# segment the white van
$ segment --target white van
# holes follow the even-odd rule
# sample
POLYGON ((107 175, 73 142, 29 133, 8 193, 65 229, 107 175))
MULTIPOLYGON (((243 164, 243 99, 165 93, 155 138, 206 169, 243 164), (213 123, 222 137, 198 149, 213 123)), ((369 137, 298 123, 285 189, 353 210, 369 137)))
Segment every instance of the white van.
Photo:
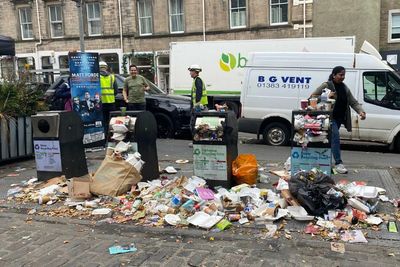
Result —
POLYGON ((239 123, 239 131, 261 135, 266 143, 272 145, 283 145, 288 143, 290 139, 291 119, 291 112, 300 108, 300 100, 308 98, 311 94, 322 82, 327 81, 332 69, 336 66, 340 65, 346 68, 346 75, 345 82, 366 112, 367 120, 360 120, 356 113, 352 110, 352 119, 353 131, 349 133, 342 126, 341 131, 341 138, 350 140, 379 142, 388 144, 400 151, 400 77, 387 63, 383 61, 378 52, 369 43, 365 42, 362 48, 363 53, 358 54, 350 53, 329 53, 297 52, 271 53, 263 52, 251 54, 241 95, 242 111, 239 123))

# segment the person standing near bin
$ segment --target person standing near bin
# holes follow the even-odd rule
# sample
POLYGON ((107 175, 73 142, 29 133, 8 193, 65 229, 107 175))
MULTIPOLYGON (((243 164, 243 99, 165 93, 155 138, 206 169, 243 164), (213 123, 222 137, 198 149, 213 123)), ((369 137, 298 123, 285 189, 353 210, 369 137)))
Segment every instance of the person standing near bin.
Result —
POLYGON ((335 160, 335 168, 338 173, 342 174, 347 173, 347 170, 343 164, 341 157, 339 130, 342 124, 343 124, 350 133, 352 129, 350 107, 357 112, 362 120, 366 119, 366 114, 362 107, 354 97, 350 90, 344 82, 345 76, 345 68, 341 66, 336 66, 332 71, 327 82, 322 83, 312 94, 311 97, 316 96, 320 96, 325 88, 331 90, 329 97, 335 99, 335 102, 332 114, 332 138, 331 143, 332 153, 335 160))
POLYGON ((196 64, 195 65, 191 65, 188 69, 190 73, 191 78, 193 78, 193 81, 191 91, 191 126, 192 130, 193 130, 195 122, 194 114, 197 112, 206 111, 207 109, 208 100, 207 96, 207 92, 204 81, 199 77, 199 74, 202 70, 200 66, 196 64))
POLYGON ((114 75, 108 72, 108 66, 106 62, 100 60, 99 64, 100 70, 100 75, 101 97, 101 103, 105 133, 107 136, 108 130, 108 126, 109 122, 110 112, 116 110, 115 97, 118 91, 118 86, 114 75))
POLYGON ((130 65, 129 68, 131 76, 124 80, 123 94, 124 100, 127 104, 129 110, 146 110, 145 91, 148 91, 150 87, 148 83, 144 77, 138 74, 138 69, 136 65, 130 65))

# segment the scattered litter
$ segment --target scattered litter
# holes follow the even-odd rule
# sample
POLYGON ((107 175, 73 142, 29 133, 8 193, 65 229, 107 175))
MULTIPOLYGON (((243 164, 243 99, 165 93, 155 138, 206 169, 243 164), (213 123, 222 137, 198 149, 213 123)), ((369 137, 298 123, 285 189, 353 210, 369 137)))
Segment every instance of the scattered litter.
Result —
POLYGON ((385 195, 380 195, 378 198, 383 202, 388 202, 389 200, 389 198, 385 195))
POLYGON ((21 172, 26 170, 26 168, 17 167, 19 168, 15 169, 16 172, 21 172))
POLYGON ((17 173, 11 173, 7 174, 7 177, 17 177, 21 174, 17 173))
POLYGON ((23 190, 23 188, 19 187, 14 187, 16 188, 12 188, 7 191, 7 196, 12 196, 17 194, 23 190))
POLYGON ((271 182, 269 181, 271 181, 269 176, 261 173, 259 173, 259 182, 262 183, 267 184, 271 182))
POLYGON ((187 221, 191 224, 202 228, 209 229, 219 222, 223 217, 221 216, 216 216, 214 215, 212 216, 204 212, 196 212, 195 214, 187 219, 187 221))
POLYGON ((109 208, 98 208, 100 209, 96 209, 92 211, 92 215, 105 215, 109 214, 112 210, 109 208))
POLYGON ((365 222, 366 222, 371 225, 378 225, 382 223, 383 221, 380 217, 370 216, 372 215, 368 216, 365 220, 365 222))
POLYGON ((181 221, 181 219, 178 215, 174 214, 166 214, 164 218, 165 221, 169 224, 175 226, 181 221))
POLYGON ((319 232, 319 227, 315 225, 312 224, 308 224, 305 228, 304 233, 309 234, 315 234, 319 232))
POLYGON ((242 225, 248 223, 249 223, 249 222, 248 218, 242 218, 237 222, 240 222, 238 223, 242 225))
POLYGON ((333 242, 329 243, 331 244, 331 251, 332 251, 344 254, 345 252, 345 244, 343 243, 333 242))
POLYGON ((184 164, 189 162, 189 160, 185 159, 179 159, 175 161, 177 164, 184 164))
POLYGON ((290 214, 295 220, 304 221, 313 220, 314 218, 314 216, 312 216, 308 215, 307 211, 301 206, 288 206, 287 209, 290 214))
POLYGON ((397 226, 395 221, 389 221, 388 224, 388 231, 391 233, 397 233, 398 231, 397 226))
POLYGON ((165 168, 164 171, 169 174, 176 174, 177 172, 177 171, 173 166, 169 166, 165 168))
POLYGON ((345 242, 354 243, 368 243, 368 242, 365 237, 361 230, 347 230, 349 231, 344 231, 341 235, 341 240, 345 242))
MULTIPOLYGON (((222 231, 226 229, 227 229, 232 226, 232 223, 225 219, 222 219, 221 221, 216 224, 217 229, 221 230, 222 231)), ((239 221, 240 223, 240 220, 239 221)))
POLYGON ((132 252, 136 252, 137 250, 134 243, 132 243, 128 245, 120 245, 109 247, 109 252, 111 255, 127 253, 132 252))
POLYGON ((36 213, 38 211, 35 209, 31 209, 30 211, 29 209, 28 215, 32 215, 36 213))

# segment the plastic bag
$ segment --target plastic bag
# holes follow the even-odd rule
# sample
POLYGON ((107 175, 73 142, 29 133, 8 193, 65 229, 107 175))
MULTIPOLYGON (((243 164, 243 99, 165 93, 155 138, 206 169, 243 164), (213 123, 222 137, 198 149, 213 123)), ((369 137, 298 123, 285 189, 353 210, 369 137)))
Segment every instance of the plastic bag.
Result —
POLYGON ((327 213, 328 210, 342 209, 347 205, 347 200, 343 196, 335 194, 328 194, 328 191, 336 185, 333 179, 321 172, 299 172, 292 176, 289 182, 289 188, 290 192, 307 211, 308 213, 316 216, 320 216, 327 213))
POLYGON ((247 183, 248 185, 256 184, 258 175, 258 166, 256 158, 257 157, 253 154, 240 154, 232 163, 232 172, 235 177, 235 180, 237 184, 247 183))

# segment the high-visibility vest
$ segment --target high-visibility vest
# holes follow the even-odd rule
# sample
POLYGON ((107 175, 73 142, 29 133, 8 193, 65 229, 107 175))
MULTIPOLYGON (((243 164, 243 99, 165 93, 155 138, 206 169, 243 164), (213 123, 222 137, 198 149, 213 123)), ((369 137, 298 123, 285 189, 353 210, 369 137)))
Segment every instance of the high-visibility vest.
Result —
POLYGON ((196 79, 200 79, 202 82, 202 96, 200 100, 200 103, 203 105, 207 105, 208 103, 207 93, 205 85, 203 81, 200 77, 197 77, 193 79, 192 90, 192 97, 193 107, 196 103, 196 79))
POLYGON ((106 104, 109 103, 115 103, 114 87, 113 86, 115 79, 114 75, 111 74, 107 76, 100 75, 101 96, 101 99, 102 103, 106 104))

